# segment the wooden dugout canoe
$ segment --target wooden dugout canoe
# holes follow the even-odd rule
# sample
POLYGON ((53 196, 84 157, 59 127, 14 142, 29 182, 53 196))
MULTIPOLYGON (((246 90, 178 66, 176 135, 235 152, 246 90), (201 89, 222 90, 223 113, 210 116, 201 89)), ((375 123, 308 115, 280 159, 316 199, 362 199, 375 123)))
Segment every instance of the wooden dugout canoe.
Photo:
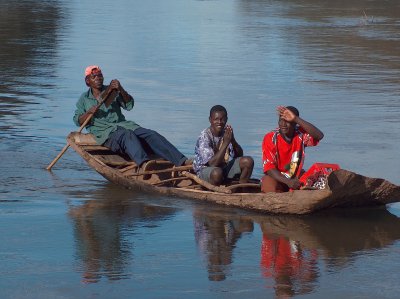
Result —
POLYGON ((269 213, 298 214, 306 214, 324 209, 340 207, 353 207, 383 205, 400 201, 400 186, 391 183, 383 179, 366 177, 343 169, 332 172, 328 178, 328 187, 323 190, 299 190, 283 193, 260 193, 260 186, 257 181, 247 184, 233 184, 219 187, 211 186, 192 174, 189 166, 174 167, 170 162, 158 159, 150 161, 140 168, 132 161, 128 157, 116 154, 103 146, 97 145, 93 137, 89 134, 73 132, 67 136, 67 142, 88 164, 109 181, 127 188, 149 192, 154 192, 167 195, 189 198, 269 213))

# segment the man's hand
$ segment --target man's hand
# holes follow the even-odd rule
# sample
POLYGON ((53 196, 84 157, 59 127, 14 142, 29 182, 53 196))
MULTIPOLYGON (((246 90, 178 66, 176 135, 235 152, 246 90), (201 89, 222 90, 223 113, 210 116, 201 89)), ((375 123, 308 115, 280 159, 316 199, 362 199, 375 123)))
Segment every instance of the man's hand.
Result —
POLYGON ((228 146, 230 142, 231 143, 233 148, 234 157, 242 157, 243 155, 243 150, 242 148, 235 139, 232 126, 228 124, 225 129, 224 138, 224 143, 227 142, 229 142, 225 145, 228 146), (227 136, 225 136, 226 133, 227 136))
POLYGON ((109 88, 110 86, 112 91, 114 89, 116 90, 121 94, 123 99, 126 103, 132 100, 133 99, 129 94, 129 93, 125 91, 125 90, 117 79, 113 79, 110 83, 109 88))
POLYGON ((278 106, 277 109, 278 115, 279 113, 280 118, 284 119, 286 121, 291 122, 295 122, 295 121, 297 117, 292 111, 283 106, 278 106))
POLYGON ((277 111, 278 113, 280 118, 288 122, 294 123, 298 125, 315 139, 319 141, 320 140, 324 137, 324 135, 322 131, 312 124, 296 115, 290 110, 283 106, 279 106, 277 107, 277 111))
POLYGON ((89 116, 94 115, 97 111, 97 107, 98 109, 97 105, 95 105, 93 106, 83 114, 80 116, 78 120, 80 125, 82 125, 86 120, 89 116))
POLYGON ((97 110, 97 105, 95 105, 91 107, 87 112, 89 114, 95 114, 97 110))
POLYGON ((301 183, 298 178, 293 178, 291 179, 286 183, 289 188, 295 190, 296 190, 300 189, 301 185, 301 183))
POLYGON ((122 87, 120 83, 117 79, 112 79, 114 80, 111 80, 110 84, 110 88, 113 89, 117 90, 121 92, 122 87))
POLYGON ((231 126, 230 125, 226 125, 223 138, 223 144, 227 146, 232 141, 234 140, 233 130, 231 126))

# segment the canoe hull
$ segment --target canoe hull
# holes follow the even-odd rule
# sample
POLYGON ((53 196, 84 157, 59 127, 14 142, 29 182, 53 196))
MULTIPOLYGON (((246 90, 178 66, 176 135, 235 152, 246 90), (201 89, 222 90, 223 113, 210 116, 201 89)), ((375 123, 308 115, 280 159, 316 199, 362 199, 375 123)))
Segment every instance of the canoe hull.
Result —
POLYGON ((145 181, 139 176, 129 176, 119 170, 104 163, 86 149, 90 146, 81 141, 85 134, 71 133, 67 139, 70 146, 95 170, 109 181, 127 188, 143 191, 199 200, 230 206, 270 213, 293 214, 307 214, 328 208, 374 206, 400 201, 400 187, 382 179, 366 177, 343 169, 332 172, 328 178, 328 188, 321 190, 298 190, 282 193, 237 193, 227 194, 205 190, 195 190, 185 186, 184 182, 180 186, 170 187, 154 185, 145 181))

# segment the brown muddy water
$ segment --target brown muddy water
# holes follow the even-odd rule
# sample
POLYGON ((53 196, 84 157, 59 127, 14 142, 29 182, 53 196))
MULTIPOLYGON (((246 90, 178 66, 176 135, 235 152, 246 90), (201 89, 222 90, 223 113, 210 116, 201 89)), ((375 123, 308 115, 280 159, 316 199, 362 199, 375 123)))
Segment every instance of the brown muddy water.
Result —
POLYGON ((261 177, 261 141, 265 133, 277 126, 275 107, 280 104, 297 106, 304 118, 316 124, 326 135, 319 147, 307 149, 306 167, 321 161, 338 163, 344 168, 400 184, 400 79, 400 1, 253 0, 205 1, 184 0, 122 1, 0 1, 0 164, 0 298, 275 298, 397 298, 400 290, 400 204, 380 208, 331 211, 302 217, 266 215, 182 199, 138 193, 111 184, 92 170, 70 148, 50 173, 44 169, 65 144, 65 136, 74 129, 72 116, 77 99, 84 90, 83 71, 88 64, 100 64, 107 82, 116 77, 136 99, 136 107, 125 115, 143 126, 158 130, 189 156, 193 155, 195 141, 200 131, 208 125, 208 110, 214 104, 225 104, 237 139, 256 162, 255 177, 261 177))

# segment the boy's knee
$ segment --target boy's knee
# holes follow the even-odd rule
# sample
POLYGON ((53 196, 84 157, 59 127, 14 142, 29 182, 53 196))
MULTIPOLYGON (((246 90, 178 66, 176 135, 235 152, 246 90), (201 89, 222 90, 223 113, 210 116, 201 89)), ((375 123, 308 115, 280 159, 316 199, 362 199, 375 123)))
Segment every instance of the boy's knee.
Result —
POLYGON ((214 185, 220 185, 222 183, 223 179, 223 170, 221 168, 217 167, 213 169, 210 174, 210 183, 214 185))
POLYGON ((254 161, 252 157, 248 156, 245 156, 240 158, 240 165, 241 169, 246 168, 252 169, 254 166, 254 161))

